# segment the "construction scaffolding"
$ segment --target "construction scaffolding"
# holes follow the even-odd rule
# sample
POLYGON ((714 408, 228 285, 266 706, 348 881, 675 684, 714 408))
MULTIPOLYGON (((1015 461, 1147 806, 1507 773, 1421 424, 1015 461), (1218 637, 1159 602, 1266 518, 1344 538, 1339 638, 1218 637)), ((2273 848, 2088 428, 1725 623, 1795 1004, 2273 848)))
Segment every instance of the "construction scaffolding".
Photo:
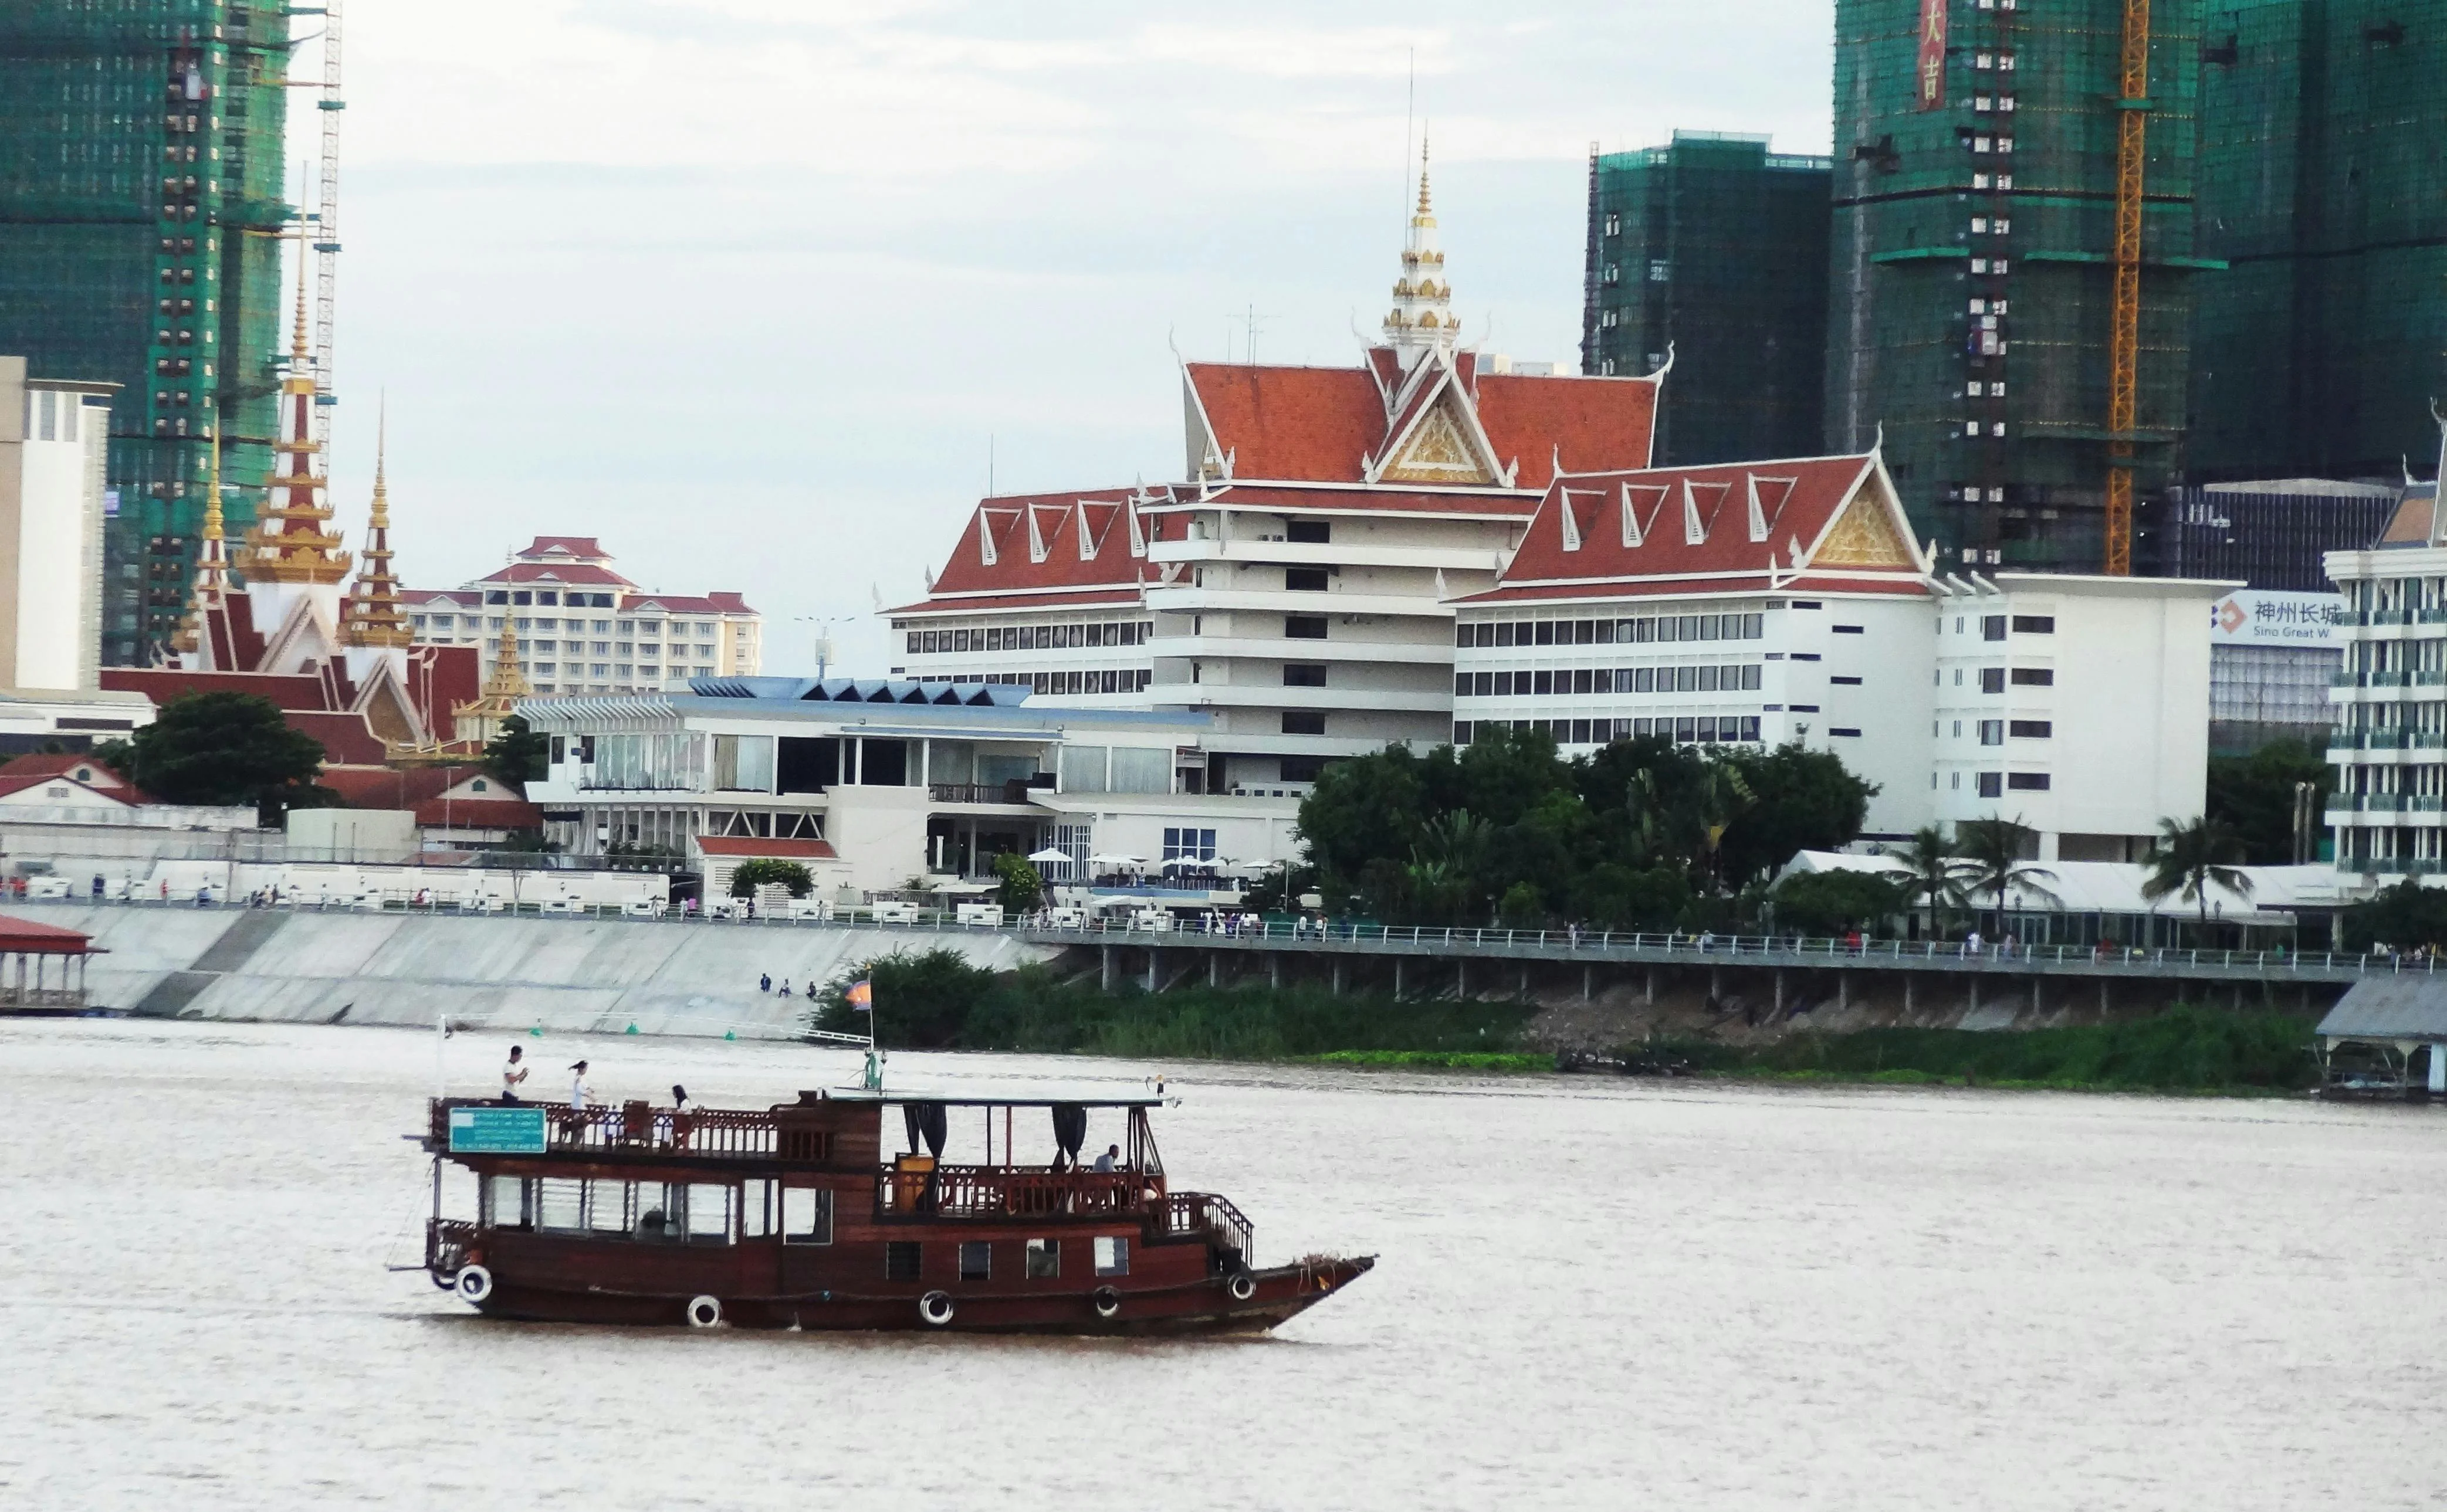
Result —
POLYGON ((2058 0, 2027 10, 2012 0, 1838 0, 1835 74, 1835 143, 1827 444, 1832 449, 1866 447, 1883 431, 1887 458, 1912 519, 1952 564, 2096 571, 2106 562, 2109 462, 2126 445, 2136 498, 2160 495, 2176 468, 2186 399, 2191 279, 2208 266, 2194 249, 2192 169, 2199 67, 2198 0, 2158 0, 2149 19, 2145 94, 2127 90, 2122 58, 2126 0, 2058 0), (2115 394, 2118 151, 2129 118, 2144 118, 2129 322, 2132 382, 2128 411, 2115 394))
POLYGON ((221 439, 230 528, 250 522, 272 467, 281 231, 291 217, 282 197, 288 12, 221 0, 123 0, 110 9, 28 5, 0 9, 0 352, 25 355, 35 376, 118 382, 107 464, 104 660, 142 663, 177 630, 201 527, 212 440, 221 439))
POLYGON ((2429 458, 2438 444, 2426 402, 2447 395, 2447 173, 2437 145, 2447 134, 2447 0, 2228 0, 2205 10, 2199 197, 2203 253, 2229 265, 2201 280, 2188 466, 2201 480, 2302 477, 2400 479, 2405 457, 2429 458))
POLYGON ((1667 146, 1610 154, 1592 153, 1582 369, 1591 374, 1649 372, 1673 360, 1657 420, 1656 459, 1671 465, 1816 454, 1823 428, 1830 159, 1770 153, 1768 138, 1677 131, 1667 146))

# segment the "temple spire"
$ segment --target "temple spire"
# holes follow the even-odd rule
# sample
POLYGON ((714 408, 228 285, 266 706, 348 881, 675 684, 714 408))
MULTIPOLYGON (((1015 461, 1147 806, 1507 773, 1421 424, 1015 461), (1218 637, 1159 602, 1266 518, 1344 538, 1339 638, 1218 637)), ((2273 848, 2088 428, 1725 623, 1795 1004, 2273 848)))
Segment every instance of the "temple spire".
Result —
POLYGON ((504 722, 516 711, 516 702, 531 693, 520 664, 514 614, 504 613, 495 663, 477 699, 452 706, 453 723, 457 741, 482 747, 501 733, 504 722))
POLYGON ((361 554, 358 576, 343 606, 341 635, 343 644, 363 647, 409 647, 414 638, 400 609, 398 581, 390 566, 394 555, 387 540, 389 522, 387 493, 387 405, 378 410, 377 463, 365 546, 361 554))
POLYGON ((1451 350, 1456 331, 1450 304, 1451 289, 1443 274, 1444 255, 1437 246, 1436 220, 1432 212, 1428 143, 1423 136, 1418 197, 1401 256, 1401 274, 1393 291, 1394 303, 1384 323, 1385 335, 1407 369, 1431 350, 1451 350))
POLYGON ((270 484, 272 497, 247 539, 239 564, 250 584, 278 583, 337 585, 346 577, 351 562, 338 535, 328 528, 333 513, 323 500, 327 481, 319 473, 321 444, 314 440, 313 409, 321 397, 307 348, 304 268, 301 256, 291 365, 281 384, 279 402, 283 437, 275 445, 279 454, 270 484))
POLYGON ((220 475, 221 443, 217 427, 212 445, 206 504, 188 615, 172 641, 173 649, 182 653, 195 654, 202 644, 208 615, 222 606, 230 587, 220 475))

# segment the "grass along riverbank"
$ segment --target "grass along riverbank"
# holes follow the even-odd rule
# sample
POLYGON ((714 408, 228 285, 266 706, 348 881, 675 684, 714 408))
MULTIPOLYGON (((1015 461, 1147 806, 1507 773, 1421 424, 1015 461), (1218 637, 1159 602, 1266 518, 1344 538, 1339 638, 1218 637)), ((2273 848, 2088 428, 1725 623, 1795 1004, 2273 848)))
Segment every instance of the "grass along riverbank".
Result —
MULTIPOLYGON (((866 1024, 842 998, 848 984, 863 973, 873 977, 878 1037, 885 1047, 1091 1054, 1138 1058, 1301 1062, 1369 1068, 1525 1073, 1554 1070, 1556 1056, 1522 1043, 1533 1008, 1524 1004, 1333 993, 1318 989, 1184 988, 1154 994, 1064 982, 1040 966, 1000 974, 970 966, 954 953, 877 958, 828 986, 819 999, 815 1027, 862 1033, 866 1024)), ((1625 1062, 1699 1075, 1788 1080, 2134 1091, 2266 1092, 2303 1088, 2316 1083, 2310 1019, 2180 1007, 2149 1018, 2096 1026, 2013 1031, 1892 1028, 1836 1033, 1797 1033, 1771 1043, 1736 1046, 1701 1038, 1660 1039, 1622 1047, 1617 1053, 1625 1062)))

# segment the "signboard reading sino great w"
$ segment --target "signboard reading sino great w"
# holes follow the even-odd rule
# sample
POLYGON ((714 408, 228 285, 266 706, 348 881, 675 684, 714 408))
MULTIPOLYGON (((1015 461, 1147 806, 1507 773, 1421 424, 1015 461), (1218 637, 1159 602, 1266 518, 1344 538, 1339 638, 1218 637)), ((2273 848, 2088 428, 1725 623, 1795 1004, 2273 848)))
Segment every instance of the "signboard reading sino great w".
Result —
POLYGON ((1916 67, 1917 108, 1922 111, 1941 109, 1944 104, 1944 64, 1947 31, 1947 0, 1921 0, 1916 67))
POLYGON ((2247 645, 2286 646, 2308 650, 2335 648, 2334 628, 2343 612, 2343 598, 2338 595, 2252 591, 2245 589, 2219 599, 2211 610, 2211 638, 2213 646, 2247 645))

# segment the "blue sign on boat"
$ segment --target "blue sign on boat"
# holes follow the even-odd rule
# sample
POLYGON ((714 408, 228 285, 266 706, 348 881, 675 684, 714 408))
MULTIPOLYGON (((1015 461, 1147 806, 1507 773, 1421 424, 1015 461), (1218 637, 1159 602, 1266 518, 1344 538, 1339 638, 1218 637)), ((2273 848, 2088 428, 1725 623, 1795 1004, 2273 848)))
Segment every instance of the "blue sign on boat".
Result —
POLYGON ((545 1109, 540 1106, 463 1106, 449 1109, 449 1148, 452 1153, 541 1154, 546 1151, 545 1109))

